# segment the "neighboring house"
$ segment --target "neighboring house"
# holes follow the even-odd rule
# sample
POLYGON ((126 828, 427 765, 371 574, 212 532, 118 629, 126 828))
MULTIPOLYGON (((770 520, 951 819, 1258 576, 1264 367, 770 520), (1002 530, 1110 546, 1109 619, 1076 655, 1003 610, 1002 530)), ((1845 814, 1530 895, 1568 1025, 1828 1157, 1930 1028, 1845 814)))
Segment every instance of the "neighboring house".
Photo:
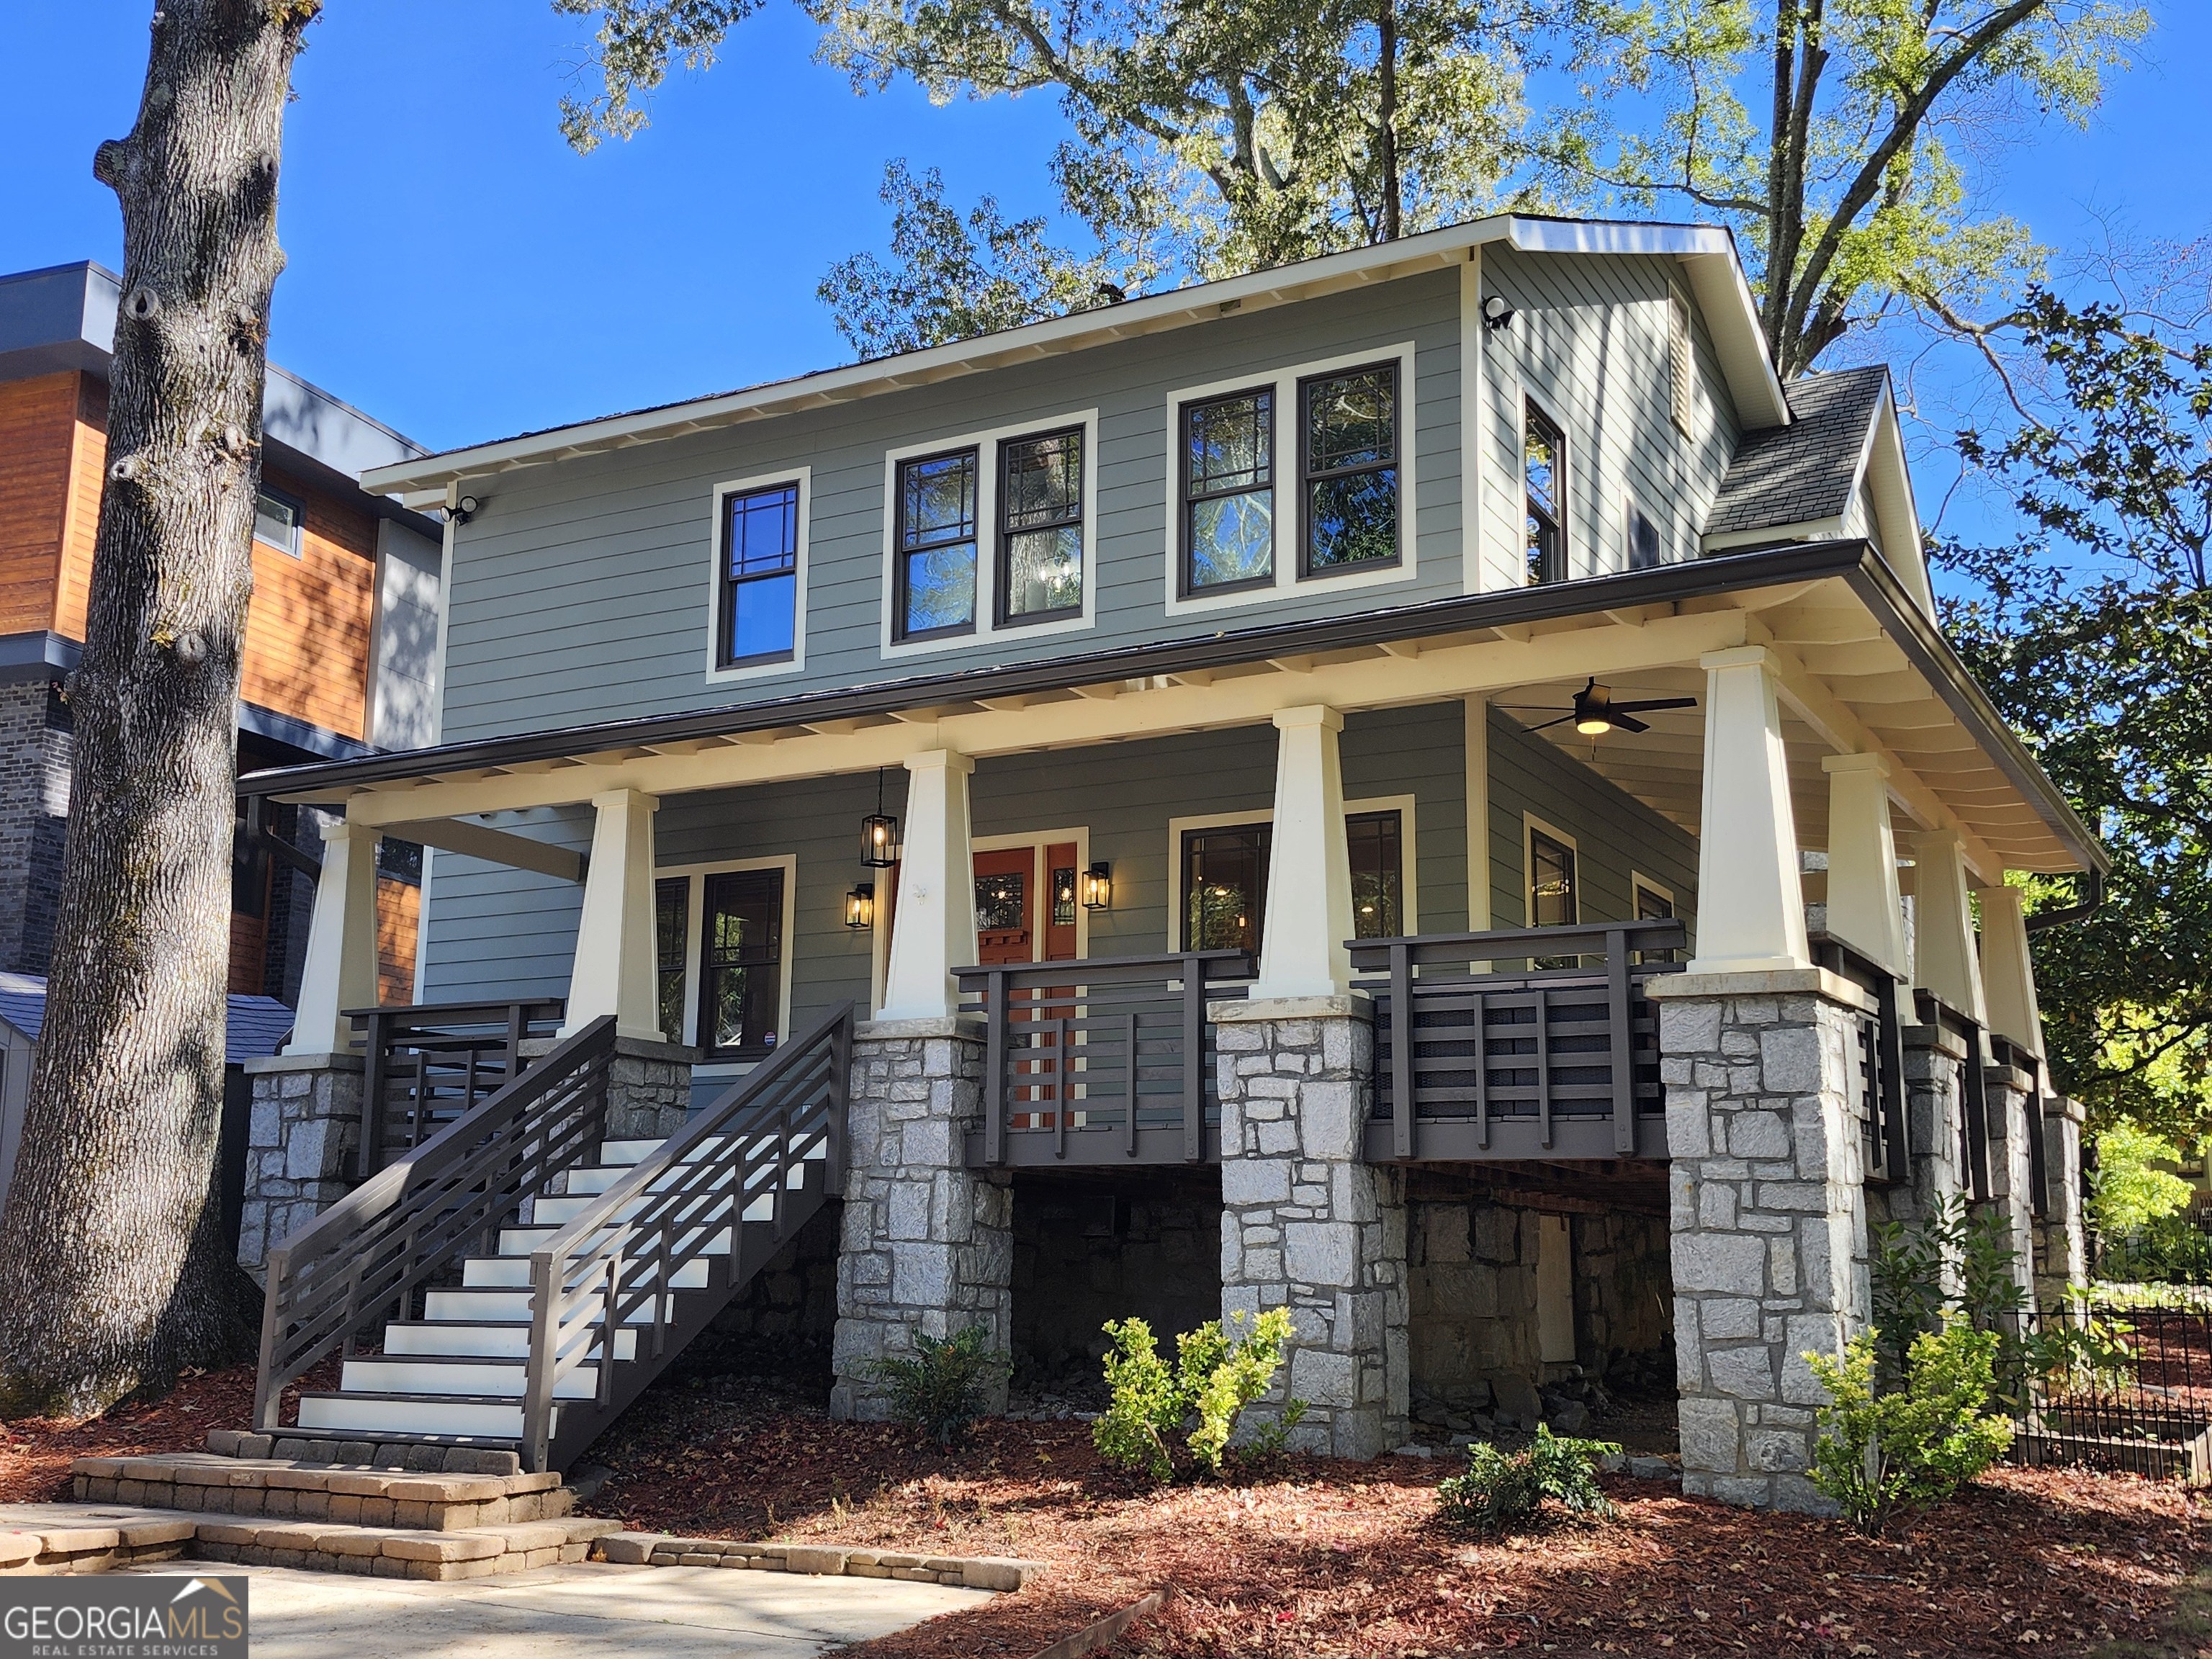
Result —
POLYGON ((1508 216, 775 384, 378 467, 363 487, 452 512, 438 745, 250 775, 249 796, 336 810, 294 1042, 258 1085, 283 1105, 288 1182, 266 1206, 267 1246, 374 1167, 403 1166, 272 1256, 265 1404, 364 1317, 400 1316, 335 1392, 305 1398, 299 1437, 359 1459, 414 1437, 471 1437, 561 1465, 777 1252, 836 1251, 836 1409, 880 1413, 878 1356, 975 1323, 1026 1368, 1085 1364, 1102 1319, 1292 1309, 1298 1444, 1366 1457, 1403 1439, 1409 1419, 1571 1420, 1595 1377, 1676 1384, 1689 1488, 1744 1502, 1804 1504, 1814 1388, 1801 1358, 1867 1321, 1867 1227, 1958 1191, 2004 1215, 2036 1284, 2079 1277, 2078 1110, 2049 1093, 2021 908, 2007 872, 2094 872, 2105 855, 1941 637, 1887 373, 1874 367, 1778 381, 1729 238, 1717 229, 1508 216), (380 835, 429 845, 421 1002, 514 1006, 389 1016, 357 1054, 349 1019, 374 976, 369 873, 380 835))
MULTIPOLYGON (((241 771, 416 746, 432 738, 441 547, 436 524, 358 484, 361 471, 420 456, 418 445, 272 364, 264 399, 261 492, 253 551, 255 587, 246 631, 238 732, 241 771)), ((65 683, 82 647, 105 463, 108 364, 118 291, 114 276, 86 262, 0 277, 0 752, 7 760, 0 799, 0 969, 40 975, 48 969, 70 792, 70 721, 65 683)), ((311 885, 257 837, 240 835, 234 881, 230 990, 290 1000, 298 989, 311 885)), ((380 902, 386 915, 386 991, 398 1001, 411 997, 417 887, 413 851, 394 843, 380 902)), ((315 854, 313 840, 284 808, 269 828, 315 854)))

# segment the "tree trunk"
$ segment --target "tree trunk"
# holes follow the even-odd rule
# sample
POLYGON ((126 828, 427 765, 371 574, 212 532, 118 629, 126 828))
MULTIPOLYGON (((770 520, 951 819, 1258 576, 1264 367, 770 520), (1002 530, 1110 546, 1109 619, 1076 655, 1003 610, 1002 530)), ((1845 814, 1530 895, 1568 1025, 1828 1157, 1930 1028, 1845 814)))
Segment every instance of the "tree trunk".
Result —
POLYGON ((276 179, 291 64, 319 0, 158 0, 140 115, 130 136, 100 146, 93 172, 118 195, 125 231, 123 293, 111 362, 108 447, 83 654, 66 688, 76 729, 71 802, 46 1016, 9 1201, 0 1224, 0 1415, 91 1413, 191 1365, 224 1363, 246 1352, 254 1328, 253 1289, 227 1251, 215 1186, 222 1103, 237 690, 248 603, 270 295, 282 263, 276 234, 276 179))

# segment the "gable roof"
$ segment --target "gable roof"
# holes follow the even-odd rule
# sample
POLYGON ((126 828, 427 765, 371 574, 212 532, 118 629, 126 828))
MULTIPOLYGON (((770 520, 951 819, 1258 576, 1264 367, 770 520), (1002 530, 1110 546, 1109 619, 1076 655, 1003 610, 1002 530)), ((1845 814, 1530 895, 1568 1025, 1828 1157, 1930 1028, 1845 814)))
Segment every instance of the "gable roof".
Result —
POLYGON ((1747 432, 1721 483, 1704 532, 1708 538, 1835 518, 1846 511, 1858 480, 1869 433, 1887 394, 1888 370, 1877 365, 1836 372, 1807 374, 1786 383, 1784 389, 1794 419, 1788 426, 1747 432))

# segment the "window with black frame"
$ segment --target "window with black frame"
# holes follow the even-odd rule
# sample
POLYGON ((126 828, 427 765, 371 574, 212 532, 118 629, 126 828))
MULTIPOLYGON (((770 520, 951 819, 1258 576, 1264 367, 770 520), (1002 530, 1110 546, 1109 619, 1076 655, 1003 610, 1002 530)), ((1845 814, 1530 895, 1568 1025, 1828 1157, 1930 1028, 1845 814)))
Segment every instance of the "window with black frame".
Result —
POLYGON ((790 659, 795 653, 799 491, 796 483, 732 494, 726 499, 720 653, 720 665, 732 666, 790 659))
POLYGON ((655 922, 658 1015, 660 1030, 672 1042, 684 1041, 686 964, 688 939, 690 881, 686 877, 658 880, 655 884, 655 922))
POLYGON ((699 1044, 715 1058, 760 1058, 770 1052, 776 1043, 783 969, 783 871, 773 869, 709 873, 702 884, 699 1044))
MULTIPOLYGON (((1528 830, 1528 925, 1533 927, 1573 927, 1579 920, 1576 849, 1571 845, 1533 827, 1528 830)), ((1579 963, 1577 956, 1534 957, 1533 965, 1540 969, 1571 969, 1579 963)))
POLYGON ((1401 815, 1395 811, 1350 815, 1346 819, 1355 937, 1364 939, 1397 938, 1403 933, 1402 888, 1403 858, 1401 815))
POLYGON ((1187 830, 1182 836, 1185 912, 1182 928, 1184 950, 1241 949, 1257 953, 1260 947, 1272 836, 1269 823, 1259 823, 1187 830))
MULTIPOLYGON (((1673 896, 1638 877, 1633 883, 1634 919, 1639 921, 1671 920, 1677 916, 1675 903, 1673 896)), ((1682 959, 1679 951, 1671 948, 1637 952, 1638 963, 1668 963, 1682 959)))
POLYGON ((1273 580, 1273 392, 1267 387, 1184 405, 1182 411, 1182 554, 1180 587, 1184 597, 1269 583, 1273 580))
POLYGON ((899 464, 896 539, 896 636, 902 641, 972 631, 975 624, 979 498, 978 451, 970 447, 939 455, 908 460, 899 464))
POLYGON ((1323 575, 1395 562, 1400 557, 1398 496, 1398 380, 1396 365, 1386 364, 1301 381, 1301 459, 1304 475, 1302 575, 1323 575))
POLYGON ((1566 552, 1565 529, 1565 443, 1560 429, 1531 402, 1525 406, 1523 459, 1527 530, 1527 580, 1530 586, 1565 580, 1566 552))
POLYGON ((1006 442, 1000 448, 999 617, 1002 623, 1016 624, 1079 614, 1082 606, 1084 574, 1083 517, 1084 434, 1077 428, 1006 442))

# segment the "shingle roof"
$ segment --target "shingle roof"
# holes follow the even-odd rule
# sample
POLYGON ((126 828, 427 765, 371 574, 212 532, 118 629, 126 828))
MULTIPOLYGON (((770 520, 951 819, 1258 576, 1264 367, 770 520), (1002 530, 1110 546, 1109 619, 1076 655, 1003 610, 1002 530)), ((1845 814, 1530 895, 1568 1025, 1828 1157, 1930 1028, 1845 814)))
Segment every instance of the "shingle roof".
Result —
POLYGON ((1789 426, 1747 433, 1722 483, 1705 527, 1705 535, 1730 534, 1820 520, 1841 514, 1848 505, 1858 460, 1887 385, 1888 369, 1877 366, 1802 375, 1784 386, 1794 418, 1789 426))
MULTIPOLYGON (((234 1065, 273 1054, 294 1024, 294 1012, 278 1000, 264 996, 233 994, 228 997, 226 1063, 234 1065)), ((0 1018, 36 1042, 42 1030, 46 999, 46 982, 44 977, 0 971, 0 1018)))

